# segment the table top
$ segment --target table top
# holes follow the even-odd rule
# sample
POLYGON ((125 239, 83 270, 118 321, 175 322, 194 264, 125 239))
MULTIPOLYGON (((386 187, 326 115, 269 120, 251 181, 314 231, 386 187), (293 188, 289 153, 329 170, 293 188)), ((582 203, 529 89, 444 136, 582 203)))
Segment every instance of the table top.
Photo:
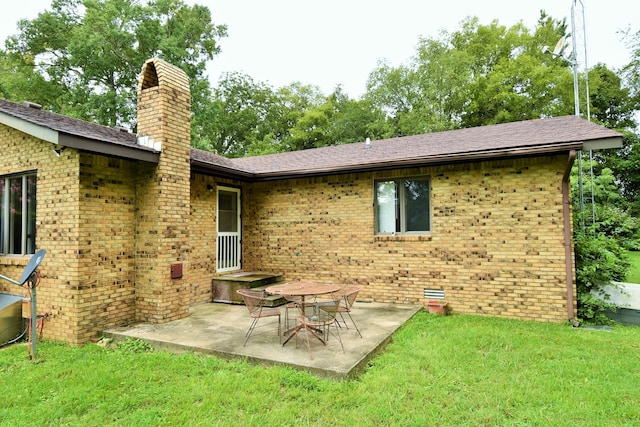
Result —
POLYGON ((265 288, 265 291, 271 294, 294 296, 317 295, 334 292, 340 289, 340 286, 332 284, 326 284, 313 282, 299 281, 291 281, 282 283, 265 288))

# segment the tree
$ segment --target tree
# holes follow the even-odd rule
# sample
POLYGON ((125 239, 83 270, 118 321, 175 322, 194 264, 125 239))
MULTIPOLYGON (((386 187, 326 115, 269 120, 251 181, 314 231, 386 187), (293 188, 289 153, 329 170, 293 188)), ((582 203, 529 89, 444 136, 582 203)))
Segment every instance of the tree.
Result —
POLYGON ((621 69, 626 83, 626 87, 630 88, 632 98, 636 104, 634 109, 638 110, 640 107, 640 30, 637 30, 634 34, 629 27, 623 34, 624 39, 631 51, 631 62, 621 69))
POLYGON ((621 194, 627 202, 630 211, 635 217, 640 217, 640 140, 637 134, 630 131, 622 131, 624 144, 623 148, 614 152, 602 156, 600 163, 610 168, 614 173, 619 184, 621 194))
POLYGON ((609 69, 603 64, 598 64, 589 70, 590 102, 591 117, 604 126, 608 128, 622 130, 635 128, 637 124, 635 122, 634 115, 636 108, 636 104, 632 98, 630 89, 623 87, 621 77, 609 69))
POLYGON ((390 135, 384 115, 368 102, 352 100, 338 88, 328 97, 324 96, 317 86, 306 85, 296 82, 276 90, 269 85, 255 81, 248 76, 238 73, 227 73, 221 79, 213 93, 213 100, 208 115, 210 119, 199 128, 200 139, 198 147, 232 157, 274 153, 361 141, 370 138, 382 138, 390 135))
POLYGON ((530 119, 572 113, 573 106, 572 75, 564 60, 543 54, 542 46, 556 43, 566 32, 566 22, 554 20, 542 12, 534 34, 520 23, 509 28, 499 25, 496 20, 489 25, 480 25, 477 18, 470 18, 463 22, 462 29, 453 33, 441 32, 439 38, 425 38, 420 40, 417 52, 410 64, 394 68, 383 62, 371 73, 368 81, 366 97, 389 116, 396 128, 396 134, 404 135, 530 119))
POLYGON ((469 88, 471 102, 462 114, 462 127, 469 127, 525 120, 567 114, 573 111, 573 95, 563 89, 570 87, 571 74, 563 60, 551 57, 542 52, 542 46, 560 38, 566 30, 564 21, 556 21, 542 14, 534 35, 520 23, 508 29, 499 25, 495 22, 488 26, 466 25, 463 30, 455 36, 454 47, 458 49, 467 49, 475 59, 471 66, 473 77, 469 88))
POLYGON ((183 69, 190 77, 194 116, 206 112, 209 86, 204 76, 206 62, 219 52, 218 39, 226 35, 226 27, 212 25, 210 9, 199 5, 189 6, 180 0, 156 0, 144 5, 135 0, 53 0, 51 9, 41 13, 33 20, 21 20, 18 24, 20 34, 7 38, 6 53, 2 58, 3 67, 18 71, 20 78, 1 77, 0 84, 11 99, 34 101, 53 111, 110 126, 119 125, 136 129, 136 88, 141 65, 149 58, 159 56, 183 69), (39 81, 37 86, 24 84, 35 80, 39 81))
POLYGON ((364 99, 358 101, 348 98, 339 85, 332 94, 327 97, 322 96, 318 93, 314 103, 310 105, 298 116, 289 132, 289 137, 284 139, 285 146, 291 150, 296 150, 343 144, 355 142, 363 142, 367 138, 378 139, 392 136, 392 131, 387 124, 386 118, 383 112, 379 110, 369 101, 364 99))
POLYGON ((226 73, 222 77, 213 93, 213 97, 207 116, 207 121, 200 123, 201 128, 198 132, 200 148, 206 149, 228 157, 242 157, 247 155, 251 146, 261 145, 260 153, 268 150, 264 143, 272 145, 275 152, 280 151, 274 147, 278 144, 279 133, 278 128, 281 117, 285 112, 281 109, 282 103, 280 96, 267 84, 256 82, 249 76, 239 73, 226 73))
POLYGON ((329 96, 327 101, 333 106, 333 112, 327 132, 329 141, 331 145, 336 145, 357 142, 364 142, 366 138, 375 139, 381 139, 393 136, 393 131, 388 122, 384 113, 376 108, 371 102, 365 99, 359 100, 352 99, 342 92, 341 87, 337 87, 333 94, 329 96))

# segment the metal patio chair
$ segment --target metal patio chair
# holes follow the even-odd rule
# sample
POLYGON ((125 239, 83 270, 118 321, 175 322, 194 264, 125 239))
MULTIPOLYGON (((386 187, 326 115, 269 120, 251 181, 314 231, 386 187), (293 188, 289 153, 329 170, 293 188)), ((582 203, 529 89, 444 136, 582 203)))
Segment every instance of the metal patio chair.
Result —
MULTIPOLYGON (((302 308, 303 302, 303 298, 300 296, 288 296, 283 296, 287 302, 284 306, 285 308, 285 329, 290 329, 290 318, 297 320, 297 315, 302 308), (289 315, 289 310, 293 310, 296 315, 292 316, 289 315)), ((307 296, 304 300, 304 304, 306 308, 315 306, 316 295, 311 296, 307 296)))
MULTIPOLYGON (((351 311, 352 307, 356 300, 358 294, 362 287, 356 286, 347 286, 342 288, 338 292, 341 298, 341 302, 338 308, 338 313, 346 329, 349 329, 348 325, 345 319, 343 314, 346 313, 351 321, 361 339, 362 337, 361 333, 356 323, 351 315, 351 311)), ((338 324, 341 326, 339 321, 338 324)))
MULTIPOLYGON (((291 318, 288 311, 293 310, 297 313, 299 309, 302 299, 300 296, 285 296, 286 304, 284 305, 285 309, 285 330, 287 331, 291 328, 289 326, 291 318)), ((292 318, 297 319, 297 315, 292 318)))
POLYGON ((245 289, 238 289, 237 292, 243 299, 245 305, 249 311, 252 321, 250 326, 245 335, 246 337, 243 346, 247 346, 245 345, 253 333, 260 319, 268 317, 277 317, 278 321, 278 332, 279 342, 281 342, 281 315, 280 308, 264 307, 264 304, 266 300, 264 292, 255 290, 245 289))
MULTIPOLYGON (((344 348, 340 335, 339 327, 336 318, 341 299, 339 295, 330 294, 317 299, 314 304, 305 304, 305 307, 300 309, 300 314, 298 320, 305 331, 306 342, 311 359, 313 359, 311 349, 310 336, 313 336, 325 345, 328 341, 330 333, 338 338, 343 354, 344 348), (335 335, 331 331, 331 325, 335 327, 335 335)), ((296 336, 296 344, 297 342, 297 334, 296 336)))

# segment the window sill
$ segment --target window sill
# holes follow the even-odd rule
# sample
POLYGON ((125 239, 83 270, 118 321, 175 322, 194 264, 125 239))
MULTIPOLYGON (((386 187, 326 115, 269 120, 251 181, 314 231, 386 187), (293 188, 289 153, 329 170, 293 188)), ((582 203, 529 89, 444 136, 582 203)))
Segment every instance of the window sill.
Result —
POLYGON ((33 255, 32 254, 28 255, 0 255, 0 265, 11 266, 26 266, 33 255))
POLYGON ((407 241, 411 242, 424 241, 432 241, 432 235, 430 234, 422 235, 402 234, 397 234, 395 235, 378 235, 374 236, 374 242, 397 241, 407 241))

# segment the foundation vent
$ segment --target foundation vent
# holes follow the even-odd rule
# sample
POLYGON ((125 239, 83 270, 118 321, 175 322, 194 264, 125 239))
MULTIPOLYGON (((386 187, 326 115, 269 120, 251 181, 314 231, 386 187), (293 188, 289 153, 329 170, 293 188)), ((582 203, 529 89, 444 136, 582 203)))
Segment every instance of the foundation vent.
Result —
POLYGON ((444 300, 445 298, 444 290, 438 289, 426 289, 426 288, 423 290, 424 294, 424 298, 426 299, 433 300, 444 300))

